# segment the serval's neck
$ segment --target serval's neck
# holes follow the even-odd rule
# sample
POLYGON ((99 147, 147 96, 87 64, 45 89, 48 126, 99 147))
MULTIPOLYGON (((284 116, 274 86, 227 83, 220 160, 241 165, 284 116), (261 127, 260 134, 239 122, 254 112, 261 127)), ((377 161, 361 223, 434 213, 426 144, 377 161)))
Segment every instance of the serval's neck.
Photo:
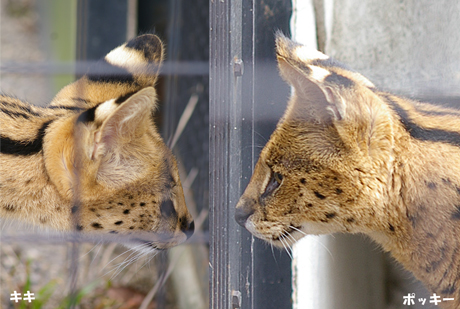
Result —
POLYGON ((1 106, 4 113, 0 116, 1 123, 0 182, 0 217, 18 219, 37 224, 50 226, 61 229, 68 229, 70 225, 70 215, 71 203, 62 199, 53 183, 50 180, 45 165, 43 151, 45 133, 56 119, 60 117, 64 112, 51 109, 33 107, 17 100, 14 105, 5 103, 1 106), (58 217, 56 213, 62 214, 58 217))
POLYGON ((460 157, 456 148, 450 145, 427 143, 414 140, 409 141, 405 140, 403 145, 396 153, 395 164, 388 208, 394 208, 395 231, 391 233, 386 232, 384 238, 379 235, 371 235, 374 239, 382 244, 400 262, 431 290, 444 298, 455 298, 440 305, 444 308, 457 308, 460 304, 459 288, 460 282, 460 217, 460 175, 456 169, 460 166, 460 157))

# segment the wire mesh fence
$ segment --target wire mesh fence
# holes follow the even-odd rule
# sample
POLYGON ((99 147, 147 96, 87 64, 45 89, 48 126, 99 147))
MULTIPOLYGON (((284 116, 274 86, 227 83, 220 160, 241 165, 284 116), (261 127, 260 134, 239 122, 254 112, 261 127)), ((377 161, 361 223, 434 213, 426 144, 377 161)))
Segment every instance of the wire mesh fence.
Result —
MULTIPOLYGON (((160 109, 155 115, 158 128, 176 155, 185 198, 195 220, 195 235, 182 247, 157 254, 143 254, 116 244, 130 244, 133 236, 111 235, 102 237, 75 232, 63 233, 2 219, 0 280, 1 290, 1 308, 24 308, 32 305, 38 308, 207 308, 207 251, 208 235, 206 223, 207 211, 207 141, 207 79, 208 73, 207 50, 207 19, 191 20, 183 11, 195 11, 206 18, 208 9, 207 1, 198 1, 193 7, 184 2, 179 25, 163 19, 162 12, 175 16, 183 1, 169 1, 153 3, 149 1, 69 1, 64 8, 59 1, 5 1, 1 1, 1 87, 3 92, 45 107, 59 89, 77 77, 89 73, 101 76, 112 76, 111 66, 100 66, 99 59, 112 49, 133 37, 132 18, 141 33, 155 31, 166 43, 168 56, 176 36, 187 34, 185 24, 195 23, 195 37, 204 39, 193 57, 169 57, 162 66, 158 86, 160 109), (197 135, 191 144, 186 144, 193 131, 201 132, 204 125, 206 134, 197 135), (184 286, 183 277, 198 284, 191 287, 184 286), (35 295, 31 305, 26 298, 28 291, 35 295), (63 27, 72 33, 70 38, 63 37, 63 27), (154 23, 141 16, 150 10, 149 20, 153 17, 154 23), (72 15, 67 21, 60 20, 59 15, 72 15), (66 48, 71 49, 65 57, 59 54, 66 48), (13 293, 20 295, 14 300, 9 299, 13 293), (181 93, 180 97, 170 96, 174 92, 181 93), (140 29, 149 22, 149 29, 140 29), (183 134, 176 134, 178 128, 183 134)), ((176 52, 184 52, 185 46, 177 46, 176 52)), ((154 235, 161 240, 161 234, 154 235)))

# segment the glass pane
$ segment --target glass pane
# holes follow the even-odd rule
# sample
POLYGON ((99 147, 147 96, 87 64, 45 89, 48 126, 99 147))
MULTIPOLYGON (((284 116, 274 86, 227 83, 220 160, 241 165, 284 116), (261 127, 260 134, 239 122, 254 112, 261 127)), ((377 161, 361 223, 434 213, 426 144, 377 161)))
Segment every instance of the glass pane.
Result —
MULTIPOLYGON (((118 244, 132 241, 114 233, 106 237, 88 237, 81 233, 65 233, 45 230, 2 218, 0 253, 0 308, 7 308, 29 306, 27 300, 22 299, 28 291, 34 294, 33 307, 54 308, 119 308, 122 304, 135 308, 208 308, 208 302, 208 141, 208 102, 209 4, 207 0, 169 1, 116 0, 112 1, 87 0, 71 1, 1 1, 0 36, 1 75, 0 86, 2 93, 11 94, 33 104, 46 106, 60 89, 91 70, 95 70, 102 76, 113 76, 113 72, 97 66, 98 61, 111 50, 139 34, 155 32, 165 44, 166 54, 158 82, 155 87, 159 107, 155 112, 153 120, 163 139, 172 150, 176 158, 186 203, 195 223, 195 234, 186 243, 166 251, 146 252, 140 253, 118 244), (9 299, 16 290, 18 302, 9 299)), ((135 205, 139 211, 137 221, 151 221, 149 215, 160 215, 177 224, 180 220, 178 210, 169 207, 165 197, 155 214, 140 210, 143 204, 135 205)), ((128 205, 117 205, 114 209, 125 215, 137 212, 128 205)), ((105 91, 108 96, 117 90, 121 83, 105 91)), ((113 221, 113 232, 125 222, 113 221)), ((84 95, 88 89, 83 87, 73 95, 84 95)), ((85 108, 67 108, 76 113, 84 112, 85 108)), ((151 175, 152 178, 167 178, 167 172, 161 175, 151 175)), ((120 79, 127 78, 126 72, 117 72, 120 79)), ((178 230, 190 228, 185 221, 178 230)), ((4 183, 4 174, 0 172, 0 183, 4 183)), ((145 108, 145 115, 152 113, 151 108, 145 108)), ((0 191, 0 201, 4 197, 5 191, 0 191)), ((159 162, 160 167, 172 162, 159 162)), ((7 146, 1 143, 1 151, 7 146)), ((77 195, 75 204, 81 199, 77 195)))
POLYGON ((252 237, 247 231, 238 226, 234 218, 235 206, 249 180, 260 150, 268 139, 284 109, 290 89, 278 76, 274 51, 274 33, 277 28, 289 33, 290 1, 241 1, 221 2, 217 1, 211 4, 210 109, 210 195, 211 215, 210 219, 211 247, 210 263, 211 283, 211 308, 268 308, 273 307, 286 308, 291 305, 291 282, 290 259, 286 253, 269 247, 261 241, 252 237), (276 295, 273 299, 267 295, 276 295))

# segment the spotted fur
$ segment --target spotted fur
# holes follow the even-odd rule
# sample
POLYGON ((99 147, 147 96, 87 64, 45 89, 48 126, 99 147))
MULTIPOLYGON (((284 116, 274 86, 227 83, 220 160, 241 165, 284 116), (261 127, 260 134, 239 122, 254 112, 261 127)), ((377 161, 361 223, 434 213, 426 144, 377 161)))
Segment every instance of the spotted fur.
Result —
POLYGON ((0 216, 7 219, 12 218, 65 231, 74 230, 90 233, 134 234, 132 240, 148 250, 167 248, 184 241, 193 231, 193 221, 186 207, 175 158, 164 143, 155 127, 153 115, 157 105, 157 95, 154 87, 164 52, 162 42, 154 35, 143 35, 113 50, 84 76, 61 90, 47 107, 36 107, 12 97, 0 95, 0 216))
POLYGON ((456 300, 440 303, 446 308, 460 308, 460 189, 460 110, 411 101, 379 90, 363 76, 349 69, 323 54, 296 43, 279 34, 277 38, 277 56, 281 75, 295 89, 285 113, 260 155, 250 182, 236 208, 236 220, 256 236, 278 246, 297 240, 307 234, 325 234, 339 232, 367 234, 386 249, 430 289, 439 295, 456 300))

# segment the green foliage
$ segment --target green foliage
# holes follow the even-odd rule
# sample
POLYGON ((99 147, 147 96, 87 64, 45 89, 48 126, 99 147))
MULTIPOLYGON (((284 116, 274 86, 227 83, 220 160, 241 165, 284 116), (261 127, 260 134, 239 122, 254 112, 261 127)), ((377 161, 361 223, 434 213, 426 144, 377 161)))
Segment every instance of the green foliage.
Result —
POLYGON ((49 300, 55 290, 56 284, 57 286, 57 281, 53 280, 49 282, 36 293, 35 296, 36 299, 30 304, 32 304, 31 309, 39 309, 44 308, 44 306, 49 300))
MULTIPOLYGON (((38 292, 34 294, 35 299, 30 302, 24 299, 19 303, 19 307, 15 306, 18 309, 38 309, 47 308, 50 306, 46 306, 54 292, 59 289, 57 280, 52 280, 44 285, 38 292)), ((70 308, 77 305, 80 305, 83 298, 91 293, 95 289, 99 282, 95 281, 85 287, 74 294, 73 295, 69 295, 65 298, 64 298, 56 309, 65 309, 70 308)), ((29 291, 33 293, 32 289, 31 278, 31 272, 30 268, 31 260, 26 261, 26 280, 24 286, 22 287, 23 295, 29 291)))
POLYGON ((74 294, 72 295, 67 296, 61 303, 57 309, 66 309, 81 304, 82 299, 93 291, 98 284, 98 282, 92 282, 92 283, 88 285, 74 294))

